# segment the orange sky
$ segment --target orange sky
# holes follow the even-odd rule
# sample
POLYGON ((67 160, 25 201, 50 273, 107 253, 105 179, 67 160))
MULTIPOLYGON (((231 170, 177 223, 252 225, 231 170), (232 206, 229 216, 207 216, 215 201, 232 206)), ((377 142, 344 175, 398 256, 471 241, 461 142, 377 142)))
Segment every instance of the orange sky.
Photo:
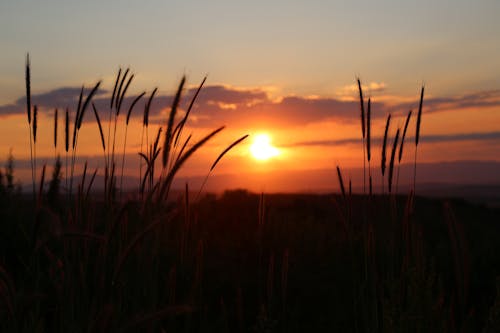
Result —
MULTIPOLYGON (((124 102, 124 111, 138 93, 145 91, 147 97, 156 86, 158 92, 152 104, 150 140, 159 126, 164 126, 173 95, 182 76, 188 76, 179 114, 183 113, 201 79, 208 73, 208 79, 198 99, 184 133, 198 138, 223 124, 227 128, 193 157, 181 172, 181 176, 206 175, 212 162, 227 145, 247 133, 250 137, 226 155, 213 172, 214 176, 233 174, 246 175, 246 184, 259 182, 259 175, 275 175, 280 172, 307 170, 334 170, 337 165, 350 171, 362 167, 361 125, 356 77, 361 77, 366 99, 371 96, 373 103, 373 167, 379 167, 381 156, 380 139, 383 135, 386 115, 392 114, 389 144, 410 108, 416 112, 421 84, 426 86, 418 161, 435 165, 447 161, 500 161, 500 51, 498 40, 500 3, 496 1, 449 0, 412 3, 393 0, 369 1, 265 1, 239 2, 224 0, 209 2, 190 0, 165 2, 156 0, 124 6, 116 0, 75 2, 58 0, 36 3, 21 1, 0 3, 0 44, 3 50, 0 65, 0 157, 13 150, 18 178, 24 183, 30 183, 29 142, 24 95, 24 59, 28 51, 31 55, 32 99, 40 110, 37 147, 38 165, 53 163, 53 111, 59 107, 59 154, 63 136, 63 109, 68 108, 74 118, 82 83, 88 89, 101 79, 103 83, 94 99, 106 131, 109 102, 118 67, 129 68, 135 76, 124 102), (250 155, 250 147, 255 136, 266 132, 280 153, 266 161, 258 161, 250 155)), ((99 135, 93 114, 89 108, 80 135, 78 151, 80 164, 87 159, 93 168, 103 168, 99 135)), ((131 120, 128 134, 126 174, 136 176, 145 98, 138 103, 131 120)), ((410 123, 403 163, 413 163, 415 126, 415 116, 410 123)), ((117 132, 116 150, 122 153, 123 127, 120 121, 117 132)), ((449 180, 468 183, 467 172, 449 180)), ((485 172, 478 168, 471 168, 469 174, 485 172)), ((488 181, 497 181, 492 173, 488 181)), ((304 188, 305 180, 295 188, 304 188)))
MULTIPOLYGON (((260 173, 264 175, 285 171, 334 169, 337 165, 349 169, 362 167, 361 128, 358 91, 348 82, 344 87, 328 96, 277 95, 271 89, 258 87, 239 87, 207 84, 201 91, 184 133, 184 139, 192 132, 194 142, 218 126, 226 125, 226 129, 211 141, 188 162, 179 176, 201 176, 207 174, 209 167, 226 146, 244 134, 249 134, 249 138, 227 154, 214 171, 213 175, 260 173), (254 139, 261 134, 267 134, 279 154, 264 161, 254 158, 250 148, 254 139)), ((500 161, 500 140, 500 91, 478 92, 446 97, 435 97, 428 86, 424 102, 418 161, 422 163, 434 163, 459 160, 500 161)), ((407 110, 414 109, 414 115, 409 125, 403 163, 412 163, 414 154, 415 116, 418 108, 419 90, 418 85, 413 95, 394 95, 385 83, 371 82, 364 85, 365 95, 372 97, 372 166, 378 171, 381 155, 381 143, 387 114, 392 114, 388 145, 391 145, 397 128, 403 128, 407 110)), ((53 141, 53 116, 55 107, 60 108, 57 153, 64 157, 64 107, 69 107, 72 119, 78 100, 78 89, 61 88, 33 94, 32 100, 39 108, 37 143, 38 166, 53 163, 54 154, 53 141)), ((29 140, 24 97, 20 96, 17 101, 0 107, 4 114, 1 125, 4 139, 0 145, 0 151, 8 152, 11 147, 18 162, 21 180, 29 183, 29 140)), ((103 168, 103 156, 98 129, 93 113, 89 107, 79 137, 78 154, 82 162, 87 159, 92 168, 103 168)), ((127 139, 125 175, 137 176, 142 128, 143 112, 147 97, 138 103, 131 117, 127 139)), ((150 119, 149 138, 152 142, 159 126, 165 128, 173 91, 159 94, 153 100, 150 119)), ((103 83, 102 91, 93 99, 100 113, 106 136, 110 93, 114 81, 103 83)), ((121 166, 125 113, 119 117, 116 140, 117 163, 121 166)), ((177 122, 181 118, 197 86, 186 87, 177 122)), ((131 89, 130 97, 125 99, 122 109, 126 111, 137 92, 131 89)))

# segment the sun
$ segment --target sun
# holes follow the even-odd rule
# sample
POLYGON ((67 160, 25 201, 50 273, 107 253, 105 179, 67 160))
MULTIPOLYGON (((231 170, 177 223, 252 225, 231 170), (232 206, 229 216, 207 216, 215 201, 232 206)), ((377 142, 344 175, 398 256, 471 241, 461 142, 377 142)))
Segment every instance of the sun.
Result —
POLYGON ((280 153, 279 149, 275 147, 271 144, 271 138, 266 134, 259 134, 254 137, 254 141, 250 147, 250 151, 253 157, 257 160, 262 161, 266 161, 276 156, 280 153))

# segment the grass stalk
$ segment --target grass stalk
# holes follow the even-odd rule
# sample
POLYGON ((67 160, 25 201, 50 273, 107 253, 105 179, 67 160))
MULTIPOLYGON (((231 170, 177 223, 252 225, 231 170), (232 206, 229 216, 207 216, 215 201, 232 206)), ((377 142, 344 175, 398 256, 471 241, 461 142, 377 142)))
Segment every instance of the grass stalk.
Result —
POLYGON ((35 202, 36 195, 35 182, 36 175, 35 174, 33 154, 33 142, 31 124, 31 112, 32 114, 31 107, 31 69, 29 52, 26 57, 25 72, 26 99, 27 105, 27 112, 28 128, 30 144, 30 160, 32 177, 33 197, 33 201, 35 202))
MULTIPOLYGON (((153 99, 158 89, 159 88, 155 88, 152 92, 145 106, 143 117, 143 125, 141 137, 141 143, 140 154, 143 154, 144 134, 146 134, 146 150, 148 146, 148 136, 149 118, 149 114, 152 102, 153 99)), ((142 159, 140 160, 139 171, 139 189, 143 194, 143 191, 141 191, 142 185, 141 187, 142 171, 142 159)))
POLYGON ((168 195, 171 183, 173 179, 178 171, 189 158, 190 156, 221 131, 226 127, 222 126, 205 136, 192 146, 182 155, 179 158, 173 165, 164 179, 160 189, 159 198, 160 200, 165 199, 168 195))
POLYGON ((68 161, 69 141, 69 110, 70 109, 66 108, 65 117, 65 165, 65 177, 66 187, 66 191, 68 191, 68 161))
POLYGON ((400 129, 398 128, 395 136, 391 153, 391 157, 389 166, 388 185, 388 189, 390 195, 392 192, 393 173, 394 167, 395 157, 400 133, 400 129))
MULTIPOLYGON (((98 125, 100 137, 101 139, 101 145, 103 150, 103 154, 105 167, 107 167, 108 163, 106 153, 106 149, 105 140, 103 132, 102 126, 99 115, 94 103, 92 103, 92 108, 98 125)), ((105 177, 105 181, 106 183, 106 179, 105 177)), ((89 188, 90 190, 90 185, 89 188)))
POLYGON ((405 123, 400 145, 398 157, 398 167, 396 181, 396 187, 395 192, 398 193, 399 179, 401 162, 403 154, 403 151, 406 134, 409 123, 411 118, 412 113, 411 109, 408 113, 405 123))
POLYGON ((87 96, 85 100, 82 105, 84 87, 82 87, 79 99, 74 125, 75 127, 73 133, 73 138, 72 161, 71 169, 70 190, 70 195, 72 192, 72 188, 74 172, 74 168, 76 160, 76 155, 78 136, 79 131, 82 125, 86 109, 87 109, 93 97, 96 93, 102 81, 98 81, 92 89, 87 96))
POLYGON ((164 171, 168 166, 167 164, 169 160, 173 138, 174 123, 182 92, 186 80, 185 76, 183 76, 179 85, 175 96, 172 105, 171 110, 169 114, 166 132, 165 133, 165 140, 163 148, 162 164, 164 171))
POLYGON ((358 77, 357 81, 359 93, 360 105, 360 115, 362 134, 363 159, 363 193, 366 194, 366 170, 365 149, 365 141, 366 133, 365 116, 364 101, 362 87, 361 83, 359 78, 358 77))
MULTIPOLYGON (((115 110, 114 121, 113 138, 113 142, 111 148, 111 156, 112 163, 116 163, 115 158, 115 149, 117 125, 123 99, 130 84, 134 77, 133 73, 129 78, 125 86, 122 91, 123 85, 127 76, 129 69, 127 69, 124 74, 121 81, 118 91, 118 95, 115 99, 115 110)), ((109 145, 108 148, 109 150, 109 145)))
POLYGON ((413 193, 417 194, 416 193, 416 182, 417 162, 417 154, 419 141, 420 133, 421 121, 422 109, 423 105, 424 91, 425 87, 423 85, 421 89, 421 90, 419 106, 417 117, 416 127, 415 144, 414 168, 413 187, 413 193))
POLYGON ((36 174, 37 170, 36 151, 37 128, 38 127, 37 120, 38 109, 37 105, 34 105, 33 114, 32 128, 33 134, 33 158, 34 178, 34 184, 36 187, 36 174))
POLYGON ((116 78, 111 98, 110 102, 108 122, 108 127, 107 142, 106 147, 108 147, 107 156, 107 162, 105 166, 105 193, 106 199, 108 196, 110 181, 111 159, 110 150, 109 148, 111 144, 111 127, 113 114, 113 107, 118 99, 119 94, 118 87, 121 77, 122 71, 121 67, 120 67, 116 78))
POLYGON ((145 92, 143 92, 137 96, 133 101, 129 107, 126 118, 125 128, 124 139, 123 147, 122 160, 121 166, 120 185, 120 189, 123 189, 123 184, 124 166, 126 149, 127 141, 128 127, 131 115, 134 108, 137 103, 145 94, 145 92))
POLYGON ((57 158, 57 146, 58 122, 58 110, 56 107, 54 114, 54 157, 57 158))
POLYGON ((346 199, 346 192, 342 175, 341 171, 339 166, 337 166, 337 173, 339 184, 341 191, 342 196, 345 201, 346 199))
POLYGON ((366 125, 366 155, 368 163, 368 168, 369 188, 369 192, 370 198, 372 195, 372 187, 371 166, 371 98, 369 98, 368 101, 366 125))
POLYGON ((389 114, 386 122, 384 135, 382 147, 381 165, 382 183, 382 194, 384 194, 384 186, 385 176, 386 164, 387 160, 386 153, 387 140, 389 127, 390 126, 391 114, 389 114))
POLYGON ((218 163, 226 153, 227 153, 236 146, 246 139, 249 135, 247 134, 238 139, 232 143, 222 151, 213 163, 208 172, 201 186, 200 187, 197 197, 198 198, 202 191, 211 173, 215 168, 218 163))

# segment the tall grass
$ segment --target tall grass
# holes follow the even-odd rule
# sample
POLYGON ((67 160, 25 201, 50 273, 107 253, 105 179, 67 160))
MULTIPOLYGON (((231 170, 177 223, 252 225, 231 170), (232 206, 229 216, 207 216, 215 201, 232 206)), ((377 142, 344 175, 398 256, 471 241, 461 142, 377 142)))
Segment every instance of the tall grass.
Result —
POLYGON ((56 108, 54 112, 54 133, 53 137, 54 149, 54 158, 57 158, 57 147, 58 129, 58 109, 56 108))
POLYGON ((366 136, 367 136, 366 145, 366 152, 368 163, 369 188, 369 192, 370 198, 372 195, 372 186, 371 165, 371 98, 368 99, 367 117, 366 136))
MULTIPOLYGON (((70 327, 64 321, 79 313, 79 303, 90 305, 85 299, 94 297, 88 322, 89 328, 100 327, 105 306, 105 286, 114 290, 122 290, 121 281, 128 278, 128 261, 135 261, 138 257, 137 252, 144 251, 142 243, 151 237, 169 221, 176 217, 177 210, 166 204, 173 179, 189 158, 214 137, 223 130, 224 126, 215 129, 190 145, 192 134, 183 139, 182 133, 199 92, 206 78, 201 83, 184 116, 178 120, 176 116, 181 105, 181 94, 186 78, 182 79, 167 119, 165 142, 161 142, 162 127, 159 127, 153 142, 149 142, 148 127, 149 111, 157 89, 153 90, 145 107, 143 126, 146 136, 146 153, 141 153, 148 164, 143 180, 149 179, 145 200, 138 203, 143 207, 137 211, 145 225, 134 225, 134 234, 127 233, 130 206, 137 204, 131 200, 117 204, 109 199, 114 185, 116 136, 117 128, 121 124, 119 115, 134 75, 128 76, 128 70, 122 73, 120 68, 111 99, 108 135, 106 139, 98 108, 93 100, 100 86, 101 80, 86 94, 84 85, 80 91, 74 117, 70 124, 70 109, 65 110, 64 148, 66 153, 66 192, 72 196, 78 161, 78 143, 87 108, 91 107, 97 124, 103 153, 105 173, 105 224, 97 224, 94 220, 100 210, 90 195, 98 170, 88 172, 89 164, 85 161, 73 202, 68 196, 68 206, 61 210, 61 214, 44 205, 45 164, 43 167, 38 191, 34 191, 37 212, 33 237, 34 255, 37 261, 44 252, 50 257, 50 263, 62 263, 57 269, 62 274, 67 274, 67 278, 60 284, 69 306, 58 310, 61 317, 60 327, 70 327), (59 224, 55 241, 61 241, 54 252, 42 233, 44 227, 44 213, 56 217, 59 224), (164 151, 161 176, 156 178, 154 164, 160 153, 164 151), (69 242, 67 237, 80 240, 69 242), (125 278, 120 275, 126 270, 125 278), (74 302, 79 297, 80 302, 74 302)), ((159 320, 165 317, 192 312, 193 307, 171 304, 134 318, 118 326, 125 329, 139 327, 142 323, 159 320)), ((38 126, 38 108, 33 106, 33 115, 28 111, 29 134, 32 141, 32 171, 36 173, 36 149, 38 126)), ((123 123, 125 128, 120 186, 121 191, 127 144, 127 130, 134 108, 146 93, 142 93, 133 99, 123 123)), ((201 293, 204 243, 200 238, 198 247, 195 280, 201 293)), ((228 146, 219 154, 210 168, 211 173, 227 153, 245 139, 246 134, 228 146)), ((57 160, 58 122, 58 109, 54 110, 54 152, 57 160)), ((30 90, 29 67, 28 61, 26 82, 28 96, 30 90)), ((171 303, 176 301, 173 295, 171 303)))
POLYGON ((139 101, 145 94, 145 92, 143 92, 137 96, 130 105, 127 113, 125 125, 125 130, 123 147, 122 160, 121 168, 120 183, 120 188, 122 189, 121 193, 123 193, 123 177, 124 173, 125 157, 127 141, 128 127, 131 115, 133 110, 135 106, 139 101))
POLYGON ((25 72, 25 83, 26 91, 27 115, 28 127, 30 147, 30 160, 32 177, 33 197, 34 199, 36 195, 35 185, 36 181, 35 169, 34 167, 33 148, 33 142, 31 124, 31 71, 30 66, 31 68, 29 52, 26 57, 25 72))
POLYGON ((405 123, 401 140, 398 156, 398 167, 396 181, 396 193, 398 192, 399 178, 401 162, 403 155, 403 151, 406 134, 411 117, 412 113, 412 110, 409 110, 405 123))
POLYGON ((134 77, 134 73, 128 78, 127 82, 123 88, 123 85, 130 69, 127 69, 123 76, 119 86, 117 95, 115 99, 114 127, 113 132, 113 142, 111 146, 112 147, 111 152, 111 160, 113 164, 116 164, 115 159, 116 134, 118 121, 121 109, 121 106, 127 90, 131 83, 134 77))
POLYGON ((346 192, 342 175, 341 171, 339 166, 337 166, 337 173, 339 184, 341 191, 342 196, 344 199, 345 201, 346 197, 346 192))
POLYGON ((424 86, 422 86, 420 95, 420 99, 417 117, 416 127, 415 142, 415 147, 414 168, 413 191, 415 194, 416 188, 416 183, 417 161, 417 154, 420 135, 421 120, 423 104, 424 94, 424 86))
POLYGON ((34 105, 33 110, 32 132, 33 142, 33 158, 34 178, 34 183, 36 186, 36 182, 37 162, 36 149, 38 121, 38 109, 37 105, 34 105))
POLYGON ((362 136, 363 158, 363 193, 366 194, 366 172, 365 147, 365 137, 366 132, 365 127, 366 127, 365 120, 365 116, 364 101, 362 88, 361 83, 359 78, 358 77, 357 81, 359 93, 360 105, 360 116, 361 124, 362 136))
MULTIPOLYGON (((148 146, 149 137, 148 133, 149 123, 149 115, 152 101, 157 91, 156 87, 152 92, 145 106, 143 114, 143 124, 141 136, 141 143, 140 154, 143 154, 144 135, 146 135, 146 150, 148 146)), ((142 165, 143 167, 142 160, 140 161, 139 172, 139 189, 143 188, 142 187, 141 185, 142 173, 142 165)), ((141 195, 144 193, 140 189, 141 195)), ((146 153, 147 155, 147 150, 146 153)))
POLYGON ((397 147, 398 147, 398 142, 400 133, 400 129, 398 128, 394 139, 391 154, 390 162, 389 166, 388 185, 388 189, 390 195, 392 192, 393 175, 394 165, 397 147))
POLYGON ((382 193, 384 193, 384 185, 386 166, 387 161, 386 150, 388 134, 391 119, 391 115, 390 113, 387 117, 384 134, 382 146, 381 161, 381 173, 382 177, 381 188, 382 193))
MULTIPOLYGON (((94 103, 92 103, 92 107, 94 115, 95 116, 99 131, 99 133, 101 141, 101 145, 103 152, 103 157, 105 166, 105 170, 107 170, 108 166, 108 162, 106 152, 106 147, 104 135, 103 130, 98 111, 94 103)), ((107 176, 107 171, 105 171, 105 197, 107 194, 106 189, 107 187, 106 182, 107 184, 106 174, 107 176)))
POLYGON ((174 122, 177 112, 180 101, 181 96, 186 79, 184 75, 180 82, 172 104, 168 119, 165 135, 165 139, 163 147, 162 162, 163 169, 166 170, 169 168, 168 163, 170 159, 171 151, 173 142, 173 138, 174 122))
POLYGON ((113 108, 118 103, 116 103, 119 98, 120 92, 118 91, 120 83, 124 81, 125 77, 129 70, 127 69, 122 78, 122 68, 120 67, 118 71, 113 90, 110 102, 108 117, 108 129, 107 142, 106 147, 108 147, 106 154, 107 155, 105 169, 105 197, 108 198, 111 196, 112 190, 113 176, 110 171, 114 169, 111 154, 111 150, 108 148, 112 146, 111 138, 111 129, 113 121, 113 114, 116 118, 116 112, 113 112, 113 108))
POLYGON ((82 86, 80 94, 76 113, 74 122, 73 133, 72 151, 71 164, 71 171, 69 191, 69 195, 72 195, 73 180, 74 174, 74 170, 76 162, 78 142, 78 138, 79 132, 83 123, 84 116, 87 109, 92 99, 98 90, 101 84, 101 81, 98 81, 90 91, 83 102, 84 86, 82 86))
POLYGON ((69 130, 70 125, 69 118, 69 110, 70 109, 66 108, 65 115, 65 177, 66 189, 69 194, 68 187, 68 162, 69 142, 69 134, 70 128, 69 130))
POLYGON ((202 184, 198 193, 197 198, 198 198, 202 191, 211 173, 215 168, 224 155, 226 155, 229 151, 242 142, 250 135, 246 134, 232 143, 222 151, 212 164, 202 184))

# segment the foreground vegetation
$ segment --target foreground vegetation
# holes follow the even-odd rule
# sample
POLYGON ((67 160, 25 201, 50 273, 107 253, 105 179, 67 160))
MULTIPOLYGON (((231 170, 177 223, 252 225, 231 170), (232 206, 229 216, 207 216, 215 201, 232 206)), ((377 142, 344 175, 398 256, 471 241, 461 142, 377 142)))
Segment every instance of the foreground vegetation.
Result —
POLYGON ((374 196, 369 204, 364 196, 349 196, 346 204, 339 195, 273 195, 261 196, 242 191, 231 191, 219 197, 206 195, 193 205, 182 196, 162 213, 143 210, 139 202, 130 202, 111 212, 100 202, 86 203, 85 211, 75 206, 76 217, 67 210, 43 209, 33 221, 34 211, 25 210, 31 200, 22 196, 3 196, 1 202, 2 237, 1 303, 2 331, 154 331, 221 332, 247 331, 264 332, 342 331, 373 332, 457 332, 496 332, 499 326, 500 295, 495 290, 495 278, 500 275, 499 212, 456 200, 447 202, 417 197, 415 215, 405 217, 406 197, 396 197, 392 203, 386 197, 374 196), (371 218, 366 221, 363 209, 367 204, 371 218), (32 233, 33 222, 37 223, 36 241, 32 233))
MULTIPOLYGON (((27 109, 32 161, 33 194, 25 195, 15 189, 12 158, 0 181, 0 330, 8 332, 134 332, 302 332, 306 331, 381 332, 494 332, 500 330, 500 294, 496 296, 497 278, 500 274, 498 231, 500 212, 456 201, 437 201, 414 196, 416 180, 408 196, 396 196, 393 189, 398 183, 398 169, 411 116, 409 111, 403 131, 397 130, 391 148, 389 141, 390 114, 386 122, 380 169, 384 180, 377 196, 373 188, 371 160, 371 100, 365 103, 359 79, 360 106, 365 168, 364 194, 354 195, 349 180, 345 185, 340 166, 336 168, 340 191, 339 195, 256 195, 242 190, 226 192, 220 197, 191 192, 187 185, 180 195, 172 195, 171 187, 173 179, 186 160, 224 128, 219 128, 191 144, 192 135, 182 134, 204 79, 181 117, 177 113, 186 79, 181 80, 167 119, 162 141, 162 129, 150 140, 148 132, 148 114, 156 89, 145 103, 143 121, 145 148, 138 152, 144 163, 139 172, 141 181, 133 198, 121 196, 122 163, 115 143, 117 126, 125 125, 124 156, 126 148, 126 129, 132 112, 145 93, 140 94, 130 102, 125 122, 119 122, 120 111, 133 75, 119 69, 110 103, 107 135, 92 99, 100 84, 96 84, 86 97, 82 88, 74 118, 67 109, 65 115, 64 165, 58 156, 49 182, 45 166, 36 166, 37 106, 31 106, 29 61, 26 68, 27 109), (74 175, 79 133, 87 108, 92 108, 100 134, 103 152, 104 194, 95 197, 92 187, 98 170, 88 176, 86 166, 77 185, 74 175)), ((418 147, 424 91, 422 87, 415 131, 415 147, 418 147)), ((247 137, 243 136, 223 150, 211 166, 209 174, 224 155, 247 137)), ((54 147, 57 147, 58 111, 54 111, 54 147)), ((415 148, 415 179, 418 154, 415 148)))

